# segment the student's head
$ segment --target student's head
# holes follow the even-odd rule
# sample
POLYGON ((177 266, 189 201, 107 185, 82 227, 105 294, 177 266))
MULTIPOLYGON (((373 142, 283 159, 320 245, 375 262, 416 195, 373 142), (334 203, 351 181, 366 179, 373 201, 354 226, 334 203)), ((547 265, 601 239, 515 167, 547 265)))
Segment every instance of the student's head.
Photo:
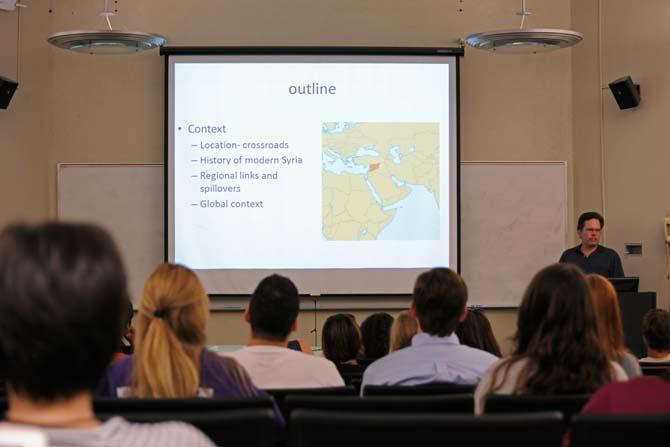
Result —
POLYGON ((336 314, 329 317, 324 324, 322 332, 322 348, 324 357, 337 364, 342 363, 356 359, 360 353, 361 349, 361 337, 359 329, 353 319, 349 316, 345 314, 336 314))
POLYGON ((472 347, 489 352, 494 355, 500 357, 501 353, 500 348, 493 334, 492 328, 489 321, 482 310, 478 309, 472 309, 468 311, 465 319, 459 324, 455 331, 459 339, 460 343, 472 347))
POLYGON ((126 318, 124 327, 122 335, 122 339, 119 346, 118 351, 127 354, 132 354, 134 350, 134 329, 132 325, 132 320, 134 317, 134 311, 132 301, 128 300, 126 304, 126 318))
POLYGON ((588 274, 587 279, 590 288, 597 326, 599 339, 606 354, 611 361, 621 361, 626 351, 624 340, 623 328, 616 291, 611 283, 605 277, 595 274, 588 274))
POLYGON ((655 350, 660 353, 670 353, 670 312, 662 309, 652 309, 645 314, 642 324, 642 331, 643 337, 649 349, 655 350))
POLYGON ((189 269, 180 265, 162 264, 153 272, 144 285, 138 316, 136 318, 136 336, 135 359, 131 384, 132 394, 136 397, 191 397, 196 395, 199 385, 198 356, 206 341, 206 327, 209 316, 209 299, 198 277, 189 269))
POLYGON ((47 223, 35 226, 19 225, 7 227, 0 235, 0 326, 2 333, 0 340, 0 375, 7 380, 10 391, 31 400, 50 401, 69 398, 91 390, 97 385, 118 346, 125 320, 125 305, 128 299, 125 273, 118 251, 109 235, 103 230, 92 225, 60 223, 47 223))
POLYGON ((279 342, 284 342, 296 327, 296 321, 299 309, 299 298, 297 288, 289 278, 274 274, 263 279, 256 288, 251 297, 245 318, 251 325, 252 336, 255 338, 279 342))
POLYGON ((609 363, 598 339, 596 322, 588 284, 584 275, 577 266, 566 264, 553 264, 543 269, 534 276, 525 292, 520 306, 517 324, 515 358, 528 358, 528 366, 524 372, 527 377, 520 381, 522 392, 537 394, 592 392, 611 378, 609 363))
POLYGON ((398 314, 393 323, 391 333, 391 342, 390 351, 393 352, 411 345, 412 338, 418 331, 418 324, 416 318, 410 316, 406 310, 398 314))
POLYGON ((371 315, 364 320, 360 327, 363 346, 364 356, 369 359, 375 359, 380 358, 388 354, 390 349, 390 337, 391 327, 393 323, 393 317, 387 313, 383 312, 379 312, 371 315))
POLYGON ((422 332, 441 337, 449 335, 454 331, 460 321, 464 319, 466 314, 467 288, 465 283, 459 274, 448 268, 435 268, 419 275, 414 286, 412 307, 411 311, 415 314, 422 332))

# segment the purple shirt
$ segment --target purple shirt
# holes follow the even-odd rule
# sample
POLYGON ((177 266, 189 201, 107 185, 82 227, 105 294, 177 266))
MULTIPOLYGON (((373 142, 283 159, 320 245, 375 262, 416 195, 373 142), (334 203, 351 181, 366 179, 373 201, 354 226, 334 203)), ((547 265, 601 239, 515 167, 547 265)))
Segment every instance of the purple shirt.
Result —
MULTIPOLYGON (((200 388, 211 389, 212 393, 211 397, 222 398, 265 397, 266 393, 258 389, 252 382, 245 370, 233 359, 220 356, 204 348, 201 353, 199 366, 200 374, 200 388)), ((100 396, 118 397, 117 389, 130 386, 132 374, 134 357, 130 356, 122 360, 113 363, 108 370, 99 391, 100 396)))

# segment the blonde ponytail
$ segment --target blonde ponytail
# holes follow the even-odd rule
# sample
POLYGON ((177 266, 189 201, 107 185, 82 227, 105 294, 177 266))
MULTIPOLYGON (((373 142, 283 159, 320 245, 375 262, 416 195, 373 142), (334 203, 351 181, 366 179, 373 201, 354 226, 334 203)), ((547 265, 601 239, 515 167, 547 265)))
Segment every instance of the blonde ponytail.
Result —
POLYGON ((199 372, 199 356, 205 344, 205 329, 209 314, 209 305, 208 298, 197 276, 191 270, 179 265, 162 264, 148 279, 143 291, 139 314, 137 320, 137 341, 131 383, 131 396, 145 398, 172 398, 196 396, 200 385, 199 372))

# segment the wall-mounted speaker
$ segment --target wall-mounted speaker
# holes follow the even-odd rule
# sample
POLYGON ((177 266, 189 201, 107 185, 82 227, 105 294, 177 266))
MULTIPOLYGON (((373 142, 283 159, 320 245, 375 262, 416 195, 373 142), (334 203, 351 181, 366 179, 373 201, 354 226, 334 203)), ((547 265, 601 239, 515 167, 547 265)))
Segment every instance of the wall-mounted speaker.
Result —
POLYGON ((620 109, 627 109, 637 107, 640 103, 640 87, 638 84, 634 84, 630 76, 626 76, 618 79, 610 83, 609 87, 620 109))
POLYGON ((18 83, 2 77, 0 75, 0 109, 5 109, 8 107, 10 100, 11 100, 18 85, 18 83))

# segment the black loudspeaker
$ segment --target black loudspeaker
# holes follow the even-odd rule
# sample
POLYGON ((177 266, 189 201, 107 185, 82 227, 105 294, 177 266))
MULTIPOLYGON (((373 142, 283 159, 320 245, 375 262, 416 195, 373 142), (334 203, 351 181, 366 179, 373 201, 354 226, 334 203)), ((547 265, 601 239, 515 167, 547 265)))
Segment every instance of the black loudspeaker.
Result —
POLYGON ((18 85, 18 83, 2 77, 0 75, 0 109, 6 109, 18 85))
POLYGON ((630 76, 626 76, 618 79, 610 83, 609 86, 620 109, 627 109, 637 107, 640 103, 640 87, 638 84, 634 84, 630 76))

